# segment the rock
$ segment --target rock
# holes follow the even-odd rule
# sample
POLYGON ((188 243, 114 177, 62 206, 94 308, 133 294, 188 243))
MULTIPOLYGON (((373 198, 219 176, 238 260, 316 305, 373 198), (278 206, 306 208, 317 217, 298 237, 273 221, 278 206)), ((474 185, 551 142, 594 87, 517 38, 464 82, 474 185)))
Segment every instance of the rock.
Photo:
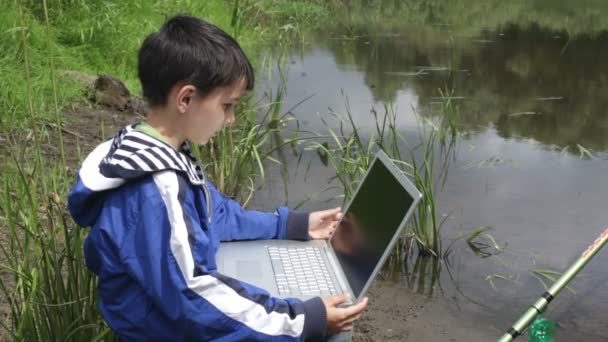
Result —
POLYGON ((93 75, 89 74, 79 71, 71 70, 59 70, 58 74, 60 78, 68 80, 73 81, 79 84, 84 88, 90 88, 97 78, 93 75))
POLYGON ((122 81, 111 76, 102 74, 94 82, 90 91, 90 99, 96 103, 120 110, 121 111, 126 111, 131 107, 130 103, 131 101, 131 94, 122 81))
POLYGON ((145 102, 142 98, 134 96, 132 96, 129 103, 129 110, 136 114, 140 115, 141 116, 146 116, 147 110, 147 108, 145 102))
POLYGON ((89 100, 100 105, 107 106, 120 111, 127 111, 132 112, 140 116, 145 116, 147 112, 145 102, 141 97, 132 96, 122 81, 112 76, 102 74, 98 77, 83 72, 72 70, 61 70, 58 75, 63 79, 72 81, 79 84, 86 90, 86 95, 89 100))

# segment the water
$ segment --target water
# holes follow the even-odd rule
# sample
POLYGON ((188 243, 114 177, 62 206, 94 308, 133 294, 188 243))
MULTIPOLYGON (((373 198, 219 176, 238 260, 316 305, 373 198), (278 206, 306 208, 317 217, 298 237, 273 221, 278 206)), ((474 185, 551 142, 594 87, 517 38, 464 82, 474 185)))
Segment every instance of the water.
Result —
MULTIPOLYGON (((450 167, 446 183, 437 193, 438 211, 449 216, 443 229, 444 246, 482 226, 492 227, 488 232, 501 248, 501 254, 485 258, 478 257, 462 239, 455 241, 447 265, 442 265, 440 277, 435 287, 408 282, 411 273, 404 272, 394 278, 412 289, 452 307, 454 313, 501 330, 507 329, 545 289, 529 270, 540 268, 564 271, 608 225, 608 212, 605 207, 608 190, 608 59, 608 34, 592 10, 560 1, 528 7, 523 3, 515 2, 503 14, 483 16, 485 3, 470 2, 461 19, 448 4, 432 10, 401 9, 403 21, 387 22, 373 19, 381 10, 371 13, 368 20, 353 9, 349 19, 340 19, 307 36, 307 43, 288 56, 286 109, 310 95, 315 95, 293 111, 303 130, 325 132, 321 117, 331 120, 330 111, 345 114, 347 97, 355 120, 368 135, 374 124, 370 110, 390 103, 398 114, 397 126, 408 137, 414 139, 417 127, 415 112, 428 117, 436 117, 441 109, 441 92, 451 94, 459 113, 457 124, 462 137, 459 141, 456 160, 450 167)), ((564 290, 551 305, 547 316, 559 323, 558 340, 608 341, 608 328, 602 318, 608 306, 608 272, 604 266, 608 261, 608 249, 599 253, 571 284, 575 294, 564 290)), ((253 200, 254 207, 283 202, 308 209, 320 209, 341 203, 335 190, 316 194, 334 183, 332 169, 321 164, 313 152, 305 152, 300 160, 286 153, 289 164, 288 181, 278 181, 285 176, 277 167, 269 166, 269 181, 253 200)))

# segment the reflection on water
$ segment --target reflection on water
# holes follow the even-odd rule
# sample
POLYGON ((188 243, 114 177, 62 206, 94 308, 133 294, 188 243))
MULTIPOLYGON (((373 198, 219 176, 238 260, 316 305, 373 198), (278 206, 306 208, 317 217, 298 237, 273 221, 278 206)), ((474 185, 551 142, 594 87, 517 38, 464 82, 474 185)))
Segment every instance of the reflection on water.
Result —
MULTIPOLYGON (((290 57, 285 108, 290 107, 311 94, 316 95, 294 111, 303 130, 324 131, 320 118, 329 118, 330 109, 345 115, 345 95, 349 100, 354 120, 367 135, 375 129, 371 109, 390 104, 399 115, 396 124, 406 138, 416 138, 417 122, 413 112, 432 117, 440 114, 447 93, 456 109, 455 124, 463 135, 445 183, 437 194, 437 211, 448 216, 442 231, 445 246, 456 240, 447 259, 410 258, 404 262, 389 262, 383 276, 402 283, 413 291, 450 303, 455 315, 505 330, 545 290, 529 271, 538 267, 564 271, 608 224, 608 211, 604 210, 608 189, 608 95, 608 18, 599 15, 608 4, 590 1, 595 8, 563 0, 530 2, 481 1, 408 1, 408 7, 363 10, 363 1, 351 0, 349 11, 308 40, 312 42, 290 57), (493 227, 489 232, 502 251, 472 250, 462 237, 483 226, 493 227)), ((576 293, 563 292, 552 302, 547 315, 559 322, 558 340, 607 341, 608 327, 603 320, 608 304, 608 273, 604 266, 608 261, 608 250, 601 251, 571 284, 576 293)), ((255 196, 253 206, 263 207, 286 200, 288 205, 298 204, 329 185, 335 185, 334 170, 323 166, 311 151, 288 160, 289 182, 269 182, 255 196)), ((305 204, 306 209, 319 209, 341 203, 333 191, 305 204)), ((268 179, 281 176, 280 169, 270 166, 268 179)))
POLYGON ((608 104, 608 63, 602 62, 608 59, 608 33, 590 37, 583 36, 571 39, 537 27, 522 28, 512 25, 499 30, 480 34, 483 38, 491 38, 491 43, 480 44, 473 40, 455 37, 447 42, 443 34, 428 37, 430 41, 411 40, 412 33, 403 32, 396 36, 374 35, 352 40, 329 39, 319 44, 332 53, 337 65, 348 65, 361 72, 375 102, 399 103, 400 92, 413 92, 417 99, 415 106, 424 113, 437 114, 440 103, 438 89, 452 89, 461 114, 458 123, 461 130, 476 133, 490 126, 495 127, 499 135, 506 138, 531 138, 551 148, 569 148, 574 152, 578 152, 577 144, 596 151, 606 151, 608 147, 608 116, 605 111, 608 104))

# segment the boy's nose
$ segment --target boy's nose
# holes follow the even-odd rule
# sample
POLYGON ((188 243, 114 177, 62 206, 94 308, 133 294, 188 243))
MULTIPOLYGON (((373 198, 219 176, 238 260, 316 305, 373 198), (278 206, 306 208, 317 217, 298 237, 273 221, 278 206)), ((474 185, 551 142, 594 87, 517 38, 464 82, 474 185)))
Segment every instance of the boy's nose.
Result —
POLYGON ((228 125, 233 124, 235 120, 235 116, 234 112, 230 112, 230 113, 226 115, 225 120, 225 124, 228 125))

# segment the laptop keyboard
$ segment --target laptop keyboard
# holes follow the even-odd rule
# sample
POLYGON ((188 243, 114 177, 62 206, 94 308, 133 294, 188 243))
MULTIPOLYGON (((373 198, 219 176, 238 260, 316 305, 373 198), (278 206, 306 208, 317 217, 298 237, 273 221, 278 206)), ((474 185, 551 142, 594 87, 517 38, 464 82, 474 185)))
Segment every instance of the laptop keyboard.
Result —
POLYGON ((279 247, 271 246, 267 248, 274 269, 275 279, 278 289, 280 295, 328 295, 337 294, 336 290, 319 248, 311 247, 279 247))

